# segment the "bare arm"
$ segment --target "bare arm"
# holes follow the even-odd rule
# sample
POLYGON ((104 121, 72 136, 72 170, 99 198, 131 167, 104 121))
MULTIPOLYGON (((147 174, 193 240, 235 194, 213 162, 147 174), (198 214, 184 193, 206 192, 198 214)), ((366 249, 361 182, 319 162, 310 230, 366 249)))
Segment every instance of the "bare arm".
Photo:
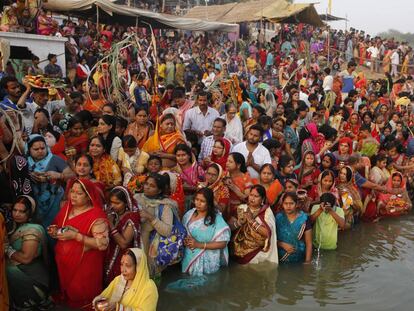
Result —
POLYGON ((306 233, 304 234, 306 247, 306 253, 305 262, 310 262, 312 258, 312 229, 310 229, 304 232, 306 233))
POLYGON ((32 262, 37 256, 37 252, 38 248, 39 240, 35 238, 32 239, 28 240, 27 240, 23 242, 21 250, 17 251, 10 256, 11 259, 21 264, 28 264, 32 262))

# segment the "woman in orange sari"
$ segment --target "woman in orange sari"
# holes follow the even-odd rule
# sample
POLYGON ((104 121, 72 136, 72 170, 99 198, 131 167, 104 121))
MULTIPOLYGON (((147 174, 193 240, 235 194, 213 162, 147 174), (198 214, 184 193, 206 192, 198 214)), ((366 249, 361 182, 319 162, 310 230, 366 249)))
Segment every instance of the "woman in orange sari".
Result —
POLYGON ((102 113, 102 109, 105 104, 105 102, 100 96, 99 90, 97 85, 93 84, 89 87, 89 94, 83 107, 84 110, 88 110, 89 111, 93 114, 99 115, 102 113))
POLYGON ((94 297, 102 291, 105 251, 109 243, 108 221, 106 215, 100 202, 99 196, 93 183, 86 179, 77 179, 71 181, 68 185, 70 192, 70 199, 60 211, 54 220, 53 225, 48 227, 48 232, 51 237, 58 240, 55 247, 55 256, 59 275, 61 295, 64 304, 77 309, 90 310, 90 304, 94 297))
POLYGON ((141 150, 149 137, 150 137, 153 131, 153 126, 149 121, 148 114, 145 108, 139 108, 135 110, 135 121, 129 124, 127 128, 124 133, 124 136, 128 135, 132 135, 136 139, 139 149, 141 150))
POLYGON ((223 181, 225 185, 229 188, 230 192, 229 210, 228 213, 222 216, 227 220, 237 215, 237 207, 241 204, 245 203, 247 199, 248 195, 249 189, 253 184, 252 180, 247 170, 244 156, 241 153, 234 152, 229 155, 226 166, 228 174, 223 181))
POLYGON ((259 171, 260 175, 259 180, 253 180, 253 183, 262 185, 266 190, 266 196, 269 206, 273 210, 280 197, 284 190, 283 186, 277 178, 276 180, 276 175, 275 170, 272 164, 264 164, 259 171))
POLYGON ((227 186, 223 183, 223 179, 225 175, 224 171, 222 167, 216 163, 212 163, 207 169, 205 173, 205 177, 206 181, 205 183, 200 183, 198 188, 207 187, 213 191, 214 195, 214 202, 215 206, 219 209, 221 213, 225 214, 228 213, 228 209, 230 196, 230 192, 227 186))
POLYGON ((102 182, 105 186, 106 190, 109 190, 116 186, 122 185, 122 178, 121 171, 119 167, 116 162, 112 159, 110 155, 105 152, 103 139, 101 136, 97 136, 91 139, 89 146, 89 154, 93 160, 93 173, 97 181, 102 182))
POLYGON ((156 127, 154 134, 150 137, 144 145, 142 150, 153 155, 157 155, 162 158, 163 163, 163 167, 168 168, 173 168, 176 164, 176 158, 174 153, 174 149, 176 145, 185 143, 186 142, 185 138, 181 132, 176 127, 177 122, 173 114, 167 114, 163 115, 158 119, 156 127))

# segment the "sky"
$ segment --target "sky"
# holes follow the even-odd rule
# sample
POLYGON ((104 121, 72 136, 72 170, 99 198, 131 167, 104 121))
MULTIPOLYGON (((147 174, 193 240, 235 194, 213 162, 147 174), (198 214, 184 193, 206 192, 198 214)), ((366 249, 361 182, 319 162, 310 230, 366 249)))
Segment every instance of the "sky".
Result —
MULTIPOLYGON (((395 29, 404 32, 414 32, 414 0, 332 0, 332 14, 336 16, 343 17, 348 16, 348 29, 351 27, 362 30, 369 34, 374 35, 390 29, 395 29)), ((313 3, 320 2, 315 6, 319 14, 327 13, 328 0, 295 0, 296 3, 313 3)), ((333 28, 341 29, 345 29, 345 21, 330 23, 333 28)))

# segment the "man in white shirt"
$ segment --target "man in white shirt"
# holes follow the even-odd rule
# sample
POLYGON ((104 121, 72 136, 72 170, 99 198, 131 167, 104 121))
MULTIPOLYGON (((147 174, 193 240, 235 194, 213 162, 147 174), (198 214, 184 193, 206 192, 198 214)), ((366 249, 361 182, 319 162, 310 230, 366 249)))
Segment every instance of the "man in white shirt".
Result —
POLYGON ((34 121, 34 115, 37 109, 42 108, 48 111, 49 115, 49 120, 52 120, 52 115, 57 111, 66 107, 65 102, 66 97, 71 103, 72 101, 65 92, 65 99, 59 100, 49 101, 48 98, 49 94, 47 89, 31 88, 27 81, 23 81, 26 87, 26 91, 22 95, 18 103, 18 110, 22 113, 23 121, 27 133, 30 135, 32 132, 34 121), (32 92, 33 102, 26 102, 27 97, 29 96, 30 92, 32 92))
POLYGON ((400 60, 399 54, 397 49, 395 50, 394 50, 391 56, 391 66, 392 64, 391 75, 393 77, 397 77, 398 75, 398 67, 400 60))
POLYGON ((366 50, 371 54, 371 72, 378 72, 378 59, 380 51, 379 50, 375 42, 366 50))
POLYGON ((183 131, 189 130, 194 133, 198 136, 200 143, 204 137, 212 135, 211 132, 214 120, 220 116, 217 110, 208 106, 207 92, 202 91, 198 93, 195 107, 190 109, 185 113, 183 127, 183 131))
POLYGON ((263 135, 263 128, 258 125, 252 125, 247 133, 247 140, 238 144, 232 148, 232 152, 237 152, 243 155, 246 161, 247 170, 252 178, 259 179, 259 173, 260 169, 263 165, 267 163, 271 163, 271 157, 268 149, 263 146, 260 141, 263 135))

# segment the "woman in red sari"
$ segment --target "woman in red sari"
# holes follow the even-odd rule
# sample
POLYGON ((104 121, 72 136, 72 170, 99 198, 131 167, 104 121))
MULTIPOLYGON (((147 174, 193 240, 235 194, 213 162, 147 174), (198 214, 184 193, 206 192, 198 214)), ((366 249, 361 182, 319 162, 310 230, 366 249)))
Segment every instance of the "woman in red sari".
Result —
POLYGON ((226 167, 227 159, 229 155, 231 147, 229 140, 223 138, 219 138, 215 140, 211 156, 211 162, 213 162, 221 166, 223 170, 226 170, 226 167))
POLYGON ((99 197, 94 184, 89 180, 81 178, 69 182, 68 187, 70 190, 70 198, 55 218, 53 225, 48 227, 48 232, 51 237, 56 238, 55 255, 58 271, 60 283, 61 297, 64 304, 77 309, 89 310, 91 302, 102 290, 103 280, 103 269, 105 253, 109 243, 108 234, 108 221, 106 215, 103 210, 99 197))
POLYGON ((237 213, 237 207, 241 204, 245 203, 248 197, 249 189, 253 184, 250 175, 247 171, 245 160, 243 155, 236 152, 234 152, 229 155, 226 166, 228 174, 223 180, 224 184, 228 187, 230 191, 229 212, 223 216, 227 221, 231 216, 235 216, 237 213))
POLYGON ((74 117, 69 120, 68 125, 68 130, 65 134, 66 144, 66 148, 74 148, 76 151, 76 155, 84 154, 87 151, 89 143, 89 139, 87 134, 84 130, 84 128, 81 120, 75 117, 74 117))
POLYGON ((132 196, 127 189, 121 186, 117 186, 111 190, 109 197, 109 204, 106 211, 109 219, 110 235, 110 241, 105 263, 105 285, 107 285, 117 276, 121 274, 121 258, 124 252, 128 248, 138 248, 141 246, 140 239, 140 217, 136 203, 132 196))

